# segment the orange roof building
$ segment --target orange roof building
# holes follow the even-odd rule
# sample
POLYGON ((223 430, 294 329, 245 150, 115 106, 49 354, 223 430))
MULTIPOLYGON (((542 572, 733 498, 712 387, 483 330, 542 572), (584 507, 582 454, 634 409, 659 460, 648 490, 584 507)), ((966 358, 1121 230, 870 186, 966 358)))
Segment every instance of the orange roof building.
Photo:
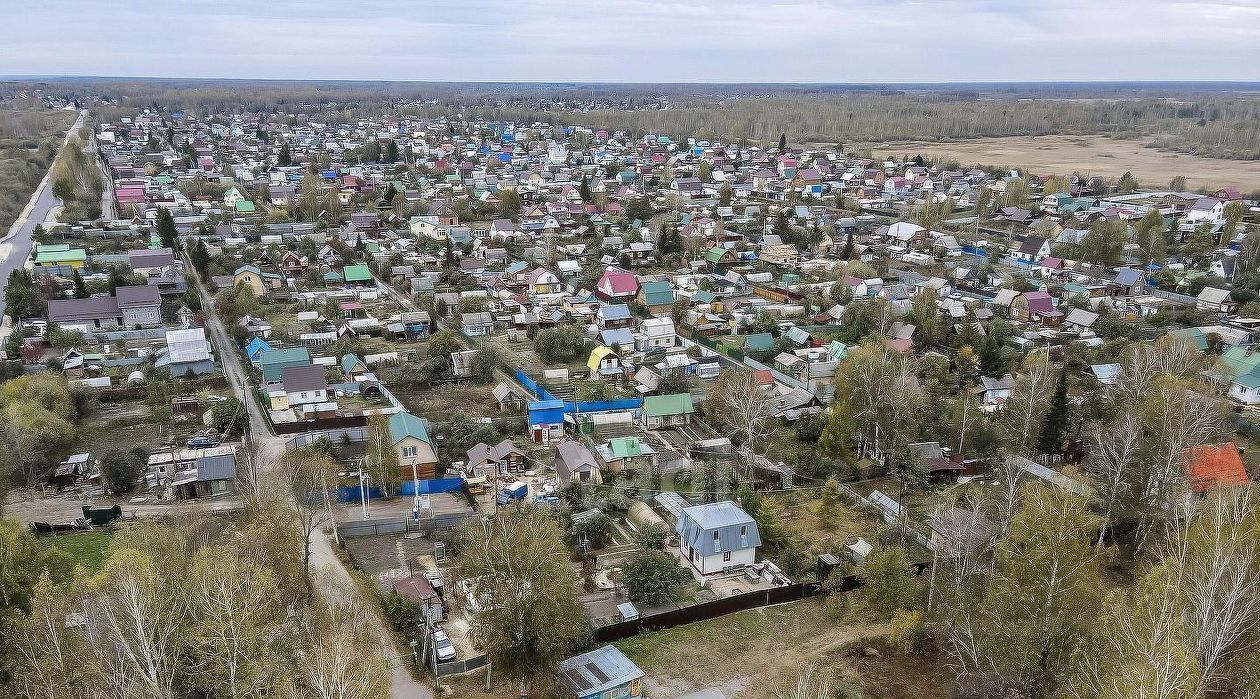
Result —
POLYGON ((1217 445, 1204 445, 1184 450, 1181 456, 1183 465, 1189 478, 1192 490, 1196 493, 1203 493, 1214 488, 1244 486, 1249 482, 1250 478, 1243 464, 1237 447, 1234 441, 1217 445))

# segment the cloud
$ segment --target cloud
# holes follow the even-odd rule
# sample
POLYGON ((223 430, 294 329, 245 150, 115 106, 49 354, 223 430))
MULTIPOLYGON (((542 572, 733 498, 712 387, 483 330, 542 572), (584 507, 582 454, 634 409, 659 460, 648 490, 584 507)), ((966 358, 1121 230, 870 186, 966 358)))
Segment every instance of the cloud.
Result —
POLYGON ((1255 80, 1254 41, 1260 34, 1260 3, 1240 0, 1199 3, 1176 0, 1060 0, 1054 3, 1016 3, 1005 0, 690 0, 681 3, 662 0, 466 0, 319 2, 295 0, 139 3, 98 0, 64 0, 54 3, 24 3, 5 9, 7 40, 0 48, 0 72, 19 74, 325 79, 689 82, 921 82, 994 80, 1255 80))

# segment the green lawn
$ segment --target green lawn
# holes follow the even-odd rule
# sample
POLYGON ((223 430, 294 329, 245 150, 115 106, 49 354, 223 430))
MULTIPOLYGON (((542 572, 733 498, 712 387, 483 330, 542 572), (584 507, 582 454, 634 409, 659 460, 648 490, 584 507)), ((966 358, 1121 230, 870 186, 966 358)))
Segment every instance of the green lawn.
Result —
POLYGON ((55 579, 67 579, 72 576, 76 567, 81 565, 89 573, 99 572, 108 556, 112 533, 93 531, 42 537, 40 540, 51 553, 50 572, 55 579))

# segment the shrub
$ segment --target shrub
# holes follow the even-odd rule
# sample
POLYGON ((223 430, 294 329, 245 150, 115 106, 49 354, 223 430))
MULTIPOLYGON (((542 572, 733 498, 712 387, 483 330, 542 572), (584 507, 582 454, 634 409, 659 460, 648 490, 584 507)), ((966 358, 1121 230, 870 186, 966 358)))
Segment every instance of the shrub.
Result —
POLYGON ((889 625, 889 632, 888 641, 890 645, 903 653, 910 653, 917 648, 921 639, 922 630, 923 614, 922 610, 908 610, 900 609, 894 613, 889 625))

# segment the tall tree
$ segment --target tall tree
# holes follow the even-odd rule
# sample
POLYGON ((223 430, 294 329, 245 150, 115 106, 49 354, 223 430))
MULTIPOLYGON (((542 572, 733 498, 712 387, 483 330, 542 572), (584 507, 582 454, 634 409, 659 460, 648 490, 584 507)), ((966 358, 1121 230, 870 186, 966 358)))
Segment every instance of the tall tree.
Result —
POLYGON ((592 193, 589 182, 589 177, 584 175, 579 186, 579 195, 583 202, 589 203, 592 198, 592 193))
POLYGON ((1068 403, 1068 392, 1067 371, 1065 367, 1059 371, 1058 382, 1049 409, 1044 418, 1039 438, 1039 450, 1044 453, 1057 454, 1061 452, 1070 419, 1070 407, 1068 403))
POLYGON ((287 167, 292 165, 292 159, 289 146, 287 143, 281 145, 278 156, 277 162, 279 166, 287 167))
POLYGON ((177 229, 170 211, 164 207, 158 207, 156 226, 156 231, 160 239, 162 246, 178 252, 180 248, 177 229))
POLYGON ((297 509, 297 522, 302 540, 301 559, 307 597, 314 596, 314 586, 311 571, 312 554, 311 550, 313 538, 331 516, 327 508, 328 492, 336 480, 337 464, 323 451, 317 447, 309 446, 285 453, 281 465, 287 477, 297 509))
POLYGON ((478 599, 485 600, 482 611, 473 620, 473 635, 489 655, 497 671, 502 672, 520 683, 522 696, 527 695, 532 681, 550 672, 569 652, 570 646, 581 634, 585 625, 584 613, 576 595, 576 577, 569 561, 569 553, 554 516, 546 510, 525 506, 501 509, 494 519, 469 523, 460 533, 461 547, 456 563, 463 578, 476 581, 478 599))
POLYGON ((73 293, 73 298, 78 299, 83 299, 88 298, 89 294, 88 290, 82 276, 76 268, 72 273, 73 293))
POLYGON ((827 421, 817 442, 819 452, 825 457, 835 460, 847 460, 851 452, 850 444, 851 430, 847 420, 845 403, 838 399, 833 401, 828 411, 827 421))
POLYGON ((778 145, 778 149, 780 153, 786 152, 786 148, 787 144, 785 131, 779 137, 778 145))

